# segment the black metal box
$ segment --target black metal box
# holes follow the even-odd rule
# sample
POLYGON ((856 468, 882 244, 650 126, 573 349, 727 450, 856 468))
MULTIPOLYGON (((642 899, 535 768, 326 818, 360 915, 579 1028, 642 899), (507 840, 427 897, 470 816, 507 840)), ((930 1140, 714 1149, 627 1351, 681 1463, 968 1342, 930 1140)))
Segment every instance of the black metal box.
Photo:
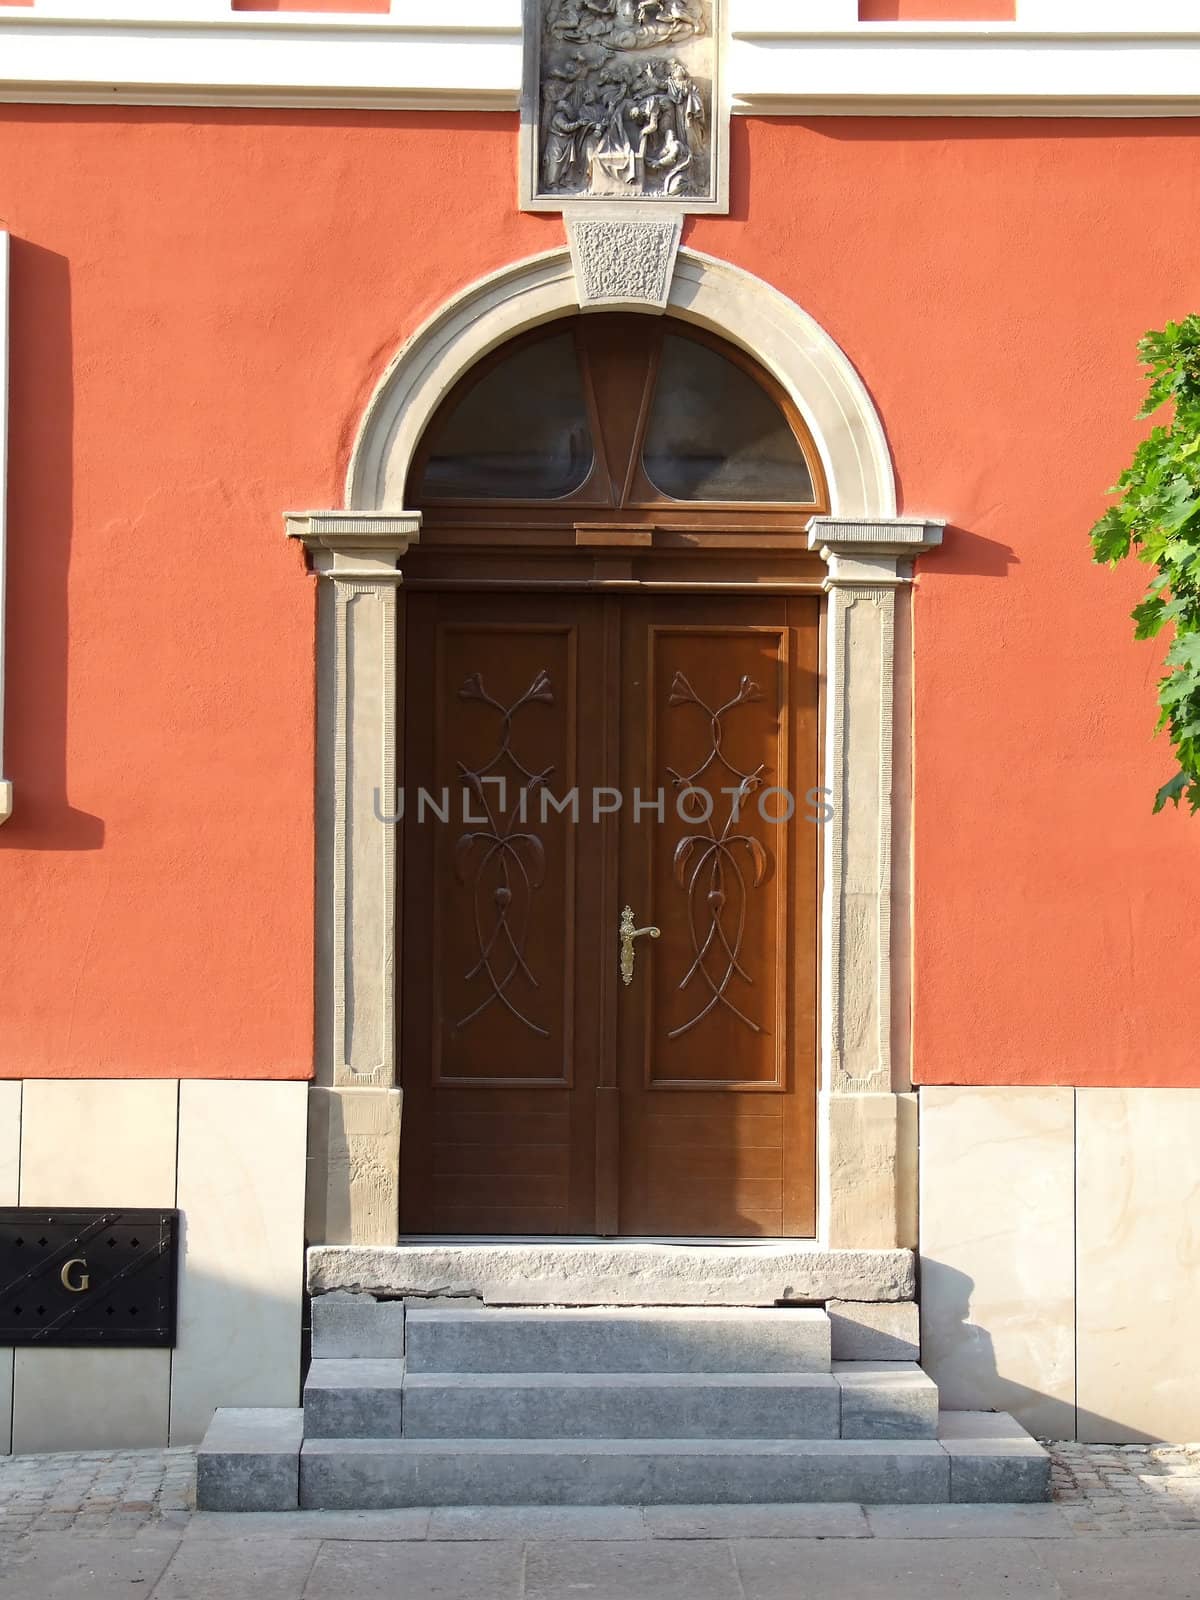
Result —
POLYGON ((0 1209, 0 1346, 103 1346, 170 1347, 176 1342, 177 1210, 111 1208, 106 1210, 12 1207, 0 1209))

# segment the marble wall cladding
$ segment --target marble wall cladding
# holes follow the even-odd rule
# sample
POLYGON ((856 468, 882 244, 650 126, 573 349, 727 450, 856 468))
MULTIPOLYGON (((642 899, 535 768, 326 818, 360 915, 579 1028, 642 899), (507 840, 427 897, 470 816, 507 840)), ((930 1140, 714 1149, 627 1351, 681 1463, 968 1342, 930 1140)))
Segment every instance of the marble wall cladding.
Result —
POLYGON ((994 1409, 1013 1413, 1035 1436, 1071 1438, 1075 1429, 1074 1222, 1074 1091, 1068 1088, 981 1088, 929 1087, 920 1092, 920 1225, 922 1358, 948 1409, 994 1409))
POLYGON ((308 1084, 302 1082, 183 1082, 180 1087, 178 1203, 184 1216, 178 1343, 172 1368, 170 1442, 179 1445, 199 1442, 217 1406, 295 1407, 300 1396, 300 1341, 304 1256, 303 1232, 308 1084))
POLYGON ((198 1440, 217 1405, 297 1405, 299 1377, 307 1084, 101 1080, 0 1082, 0 1203, 44 1206, 179 1206, 182 1213, 178 1342, 175 1350, 61 1348, 0 1350, 0 1452, 149 1447, 198 1440))
POLYGON ((1200 1440, 1200 1361, 1197 1356, 1197 1330, 1200 1325, 1200 1089, 1077 1090, 1078 1150, 1078 1384, 1079 1438, 1086 1441, 1200 1440))
POLYGON ((175 1147, 177 1128, 178 1084, 175 1080, 29 1080, 23 1086, 20 1204, 39 1206, 173 1206, 175 1202, 175 1147))
MULTIPOLYGON (((174 1206, 178 1089, 176 1081, 36 1080, 23 1085, 19 1203, 37 1206, 174 1206)), ((14 1353, 13 1451, 137 1447, 165 1443, 168 1428, 171 1353, 166 1350, 19 1349, 14 1353)))
MULTIPOLYGON (((0 1083, 0 1205, 13 1205, 18 1203, 20 1158, 20 1131, 22 1086, 20 1082, 4 1081, 0 1083)), ((13 1350, 0 1348, 0 1455, 8 1454, 11 1448, 13 1371, 13 1350)))

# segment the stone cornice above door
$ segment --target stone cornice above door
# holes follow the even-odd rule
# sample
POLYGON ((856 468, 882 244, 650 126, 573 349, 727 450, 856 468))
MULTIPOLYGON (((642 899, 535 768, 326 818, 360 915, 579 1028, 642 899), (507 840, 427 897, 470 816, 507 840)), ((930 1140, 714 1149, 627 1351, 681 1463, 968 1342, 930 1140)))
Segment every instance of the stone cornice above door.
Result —
POLYGON ((419 542, 422 515, 417 512, 360 512, 331 510, 286 514, 287 535, 302 542, 310 554, 314 571, 339 580, 399 581, 398 563, 411 546, 419 542))
POLYGON ((819 516, 810 521, 808 542, 810 550, 818 551, 829 569, 823 587, 828 591, 834 588, 853 586, 880 586, 895 587, 910 580, 914 556, 941 546, 945 526, 943 522, 899 518, 853 519, 819 516))

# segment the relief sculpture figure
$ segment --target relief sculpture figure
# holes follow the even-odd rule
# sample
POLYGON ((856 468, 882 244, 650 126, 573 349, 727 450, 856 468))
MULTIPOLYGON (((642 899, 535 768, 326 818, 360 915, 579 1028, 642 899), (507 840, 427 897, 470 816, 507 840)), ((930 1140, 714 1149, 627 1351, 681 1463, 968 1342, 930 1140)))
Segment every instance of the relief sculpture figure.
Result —
POLYGON ((707 150, 711 118, 709 81, 695 77, 689 51, 710 32, 708 0, 546 0, 540 90, 539 179, 544 193, 579 196, 670 197, 705 191, 708 180, 707 150), (680 55, 654 52, 665 43, 683 47, 680 55))

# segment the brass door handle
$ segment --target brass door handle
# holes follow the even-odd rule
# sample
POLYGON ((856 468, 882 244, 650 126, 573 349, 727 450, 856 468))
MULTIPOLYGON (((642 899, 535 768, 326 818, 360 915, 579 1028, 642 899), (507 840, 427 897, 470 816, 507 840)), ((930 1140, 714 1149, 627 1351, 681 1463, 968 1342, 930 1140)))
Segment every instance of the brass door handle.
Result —
POLYGON ((648 926, 640 929, 635 926, 634 912, 626 905, 621 916, 619 937, 620 953, 620 971, 623 982, 627 987, 632 983, 635 963, 635 941, 647 936, 653 939, 660 938, 661 930, 655 926, 648 926))

